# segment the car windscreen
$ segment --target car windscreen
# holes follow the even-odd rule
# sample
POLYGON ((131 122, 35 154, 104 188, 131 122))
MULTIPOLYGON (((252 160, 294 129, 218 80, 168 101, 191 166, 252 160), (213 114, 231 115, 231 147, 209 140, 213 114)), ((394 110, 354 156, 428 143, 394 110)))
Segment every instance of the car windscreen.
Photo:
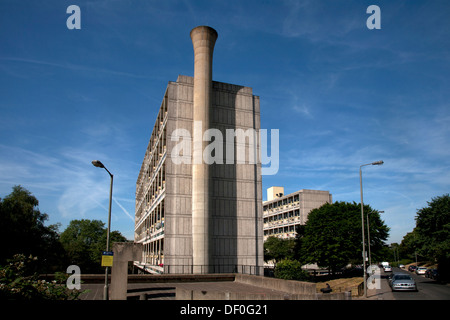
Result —
POLYGON ((411 280, 412 278, 408 275, 396 275, 394 279, 395 280, 411 280))

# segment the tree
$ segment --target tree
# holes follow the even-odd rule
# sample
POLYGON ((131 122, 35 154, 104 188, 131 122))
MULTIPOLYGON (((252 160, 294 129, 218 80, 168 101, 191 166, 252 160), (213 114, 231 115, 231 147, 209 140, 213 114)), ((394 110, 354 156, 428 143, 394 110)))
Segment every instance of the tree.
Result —
POLYGON ((65 254, 59 241, 58 230, 58 225, 45 226, 44 222, 48 220, 48 215, 40 212, 38 208, 39 202, 29 191, 20 186, 14 186, 11 194, 0 200, 0 241, 2 244, 2 249, 0 252, 0 264, 4 264, 7 260, 11 258, 16 254, 32 255, 39 258, 40 263, 38 266, 40 272, 49 271, 48 267, 61 264, 61 259, 65 254))
POLYGON ((275 264, 283 259, 288 259, 293 257, 294 239, 282 239, 274 236, 270 236, 264 243, 264 260, 266 261, 275 260, 275 264))
MULTIPOLYGON (((98 220, 93 220, 84 219, 80 220, 72 220, 66 229, 61 235, 60 240, 69 257, 70 263, 79 266, 83 273, 97 273, 102 272, 101 261, 101 254, 106 248, 106 242, 107 230, 104 226, 104 223, 98 220)), ((114 242, 126 242, 127 240, 119 231, 112 231, 110 235, 111 247, 114 242)))
MULTIPOLYGON (((301 261, 305 263, 316 263, 321 267, 329 268, 333 273, 340 268, 344 267, 349 263, 361 263, 362 259, 361 208, 360 204, 341 202, 336 202, 332 204, 327 203, 319 208, 314 209, 309 213, 307 222, 304 227, 297 228, 296 249, 296 257, 301 261)), ((380 218, 378 211, 374 210, 369 206, 365 204, 364 209, 364 214, 369 216, 371 256, 373 261, 381 260, 381 254, 385 253, 385 246, 384 242, 388 236, 389 229, 380 218)), ((367 228, 367 224, 363 227, 367 228)))
POLYGON ((450 208, 450 197, 448 193, 442 196, 433 198, 431 202, 428 202, 428 206, 417 211, 416 220, 416 226, 415 231, 417 235, 417 240, 418 250, 421 255, 438 262, 440 273, 444 278, 450 278, 450 208))
POLYGON ((404 260, 407 264, 411 261, 416 261, 416 257, 419 261, 424 257, 419 253, 419 249, 421 246, 417 232, 415 227, 412 232, 407 233, 403 238, 398 248, 399 250, 399 255, 401 259, 406 259, 404 260))
POLYGON ((291 280, 305 281, 310 278, 308 272, 303 270, 301 267, 302 266, 300 262, 296 260, 284 259, 276 265, 274 273, 275 277, 280 279, 291 280))

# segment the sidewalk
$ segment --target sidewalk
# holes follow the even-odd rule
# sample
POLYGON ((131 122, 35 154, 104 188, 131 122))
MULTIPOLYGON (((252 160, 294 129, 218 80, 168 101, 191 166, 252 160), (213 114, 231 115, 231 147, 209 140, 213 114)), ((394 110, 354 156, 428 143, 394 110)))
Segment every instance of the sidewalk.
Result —
POLYGON ((394 300, 394 297, 387 281, 388 280, 383 277, 379 276, 375 279, 375 283, 368 283, 367 296, 367 298, 363 296, 355 297, 354 300, 394 300), (377 280, 378 282, 378 289, 377 286, 377 280))

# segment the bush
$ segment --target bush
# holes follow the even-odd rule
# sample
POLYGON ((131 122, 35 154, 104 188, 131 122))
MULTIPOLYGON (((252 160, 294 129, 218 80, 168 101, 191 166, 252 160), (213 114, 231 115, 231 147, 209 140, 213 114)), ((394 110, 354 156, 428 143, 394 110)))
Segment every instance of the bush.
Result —
POLYGON ((78 290, 67 290, 65 283, 58 283, 57 281, 49 282, 38 279, 38 273, 30 274, 28 271, 32 269, 32 265, 36 262, 37 258, 31 256, 27 258, 21 254, 19 255, 14 255, 13 259, 9 260, 9 264, 5 266, 0 266, 0 300, 6 299, 11 300, 72 300, 77 299, 82 292, 78 290))
POLYGON ((276 265, 274 273, 275 277, 280 279, 289 280, 293 280, 304 281, 309 279, 309 274, 301 268, 301 263, 296 260, 284 259, 276 265))

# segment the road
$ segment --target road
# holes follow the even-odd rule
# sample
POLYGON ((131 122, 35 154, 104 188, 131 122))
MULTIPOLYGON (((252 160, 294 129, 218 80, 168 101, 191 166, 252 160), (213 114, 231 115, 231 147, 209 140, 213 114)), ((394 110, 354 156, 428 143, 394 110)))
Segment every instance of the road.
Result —
POLYGON ((375 290, 368 290, 368 297, 372 299, 387 300, 450 300, 450 284, 440 284, 435 281, 425 277, 424 275, 418 275, 399 268, 393 268, 393 273, 403 273, 411 275, 416 282, 418 288, 417 292, 408 291, 392 292, 388 284, 387 278, 389 274, 381 270, 380 288, 375 290))

